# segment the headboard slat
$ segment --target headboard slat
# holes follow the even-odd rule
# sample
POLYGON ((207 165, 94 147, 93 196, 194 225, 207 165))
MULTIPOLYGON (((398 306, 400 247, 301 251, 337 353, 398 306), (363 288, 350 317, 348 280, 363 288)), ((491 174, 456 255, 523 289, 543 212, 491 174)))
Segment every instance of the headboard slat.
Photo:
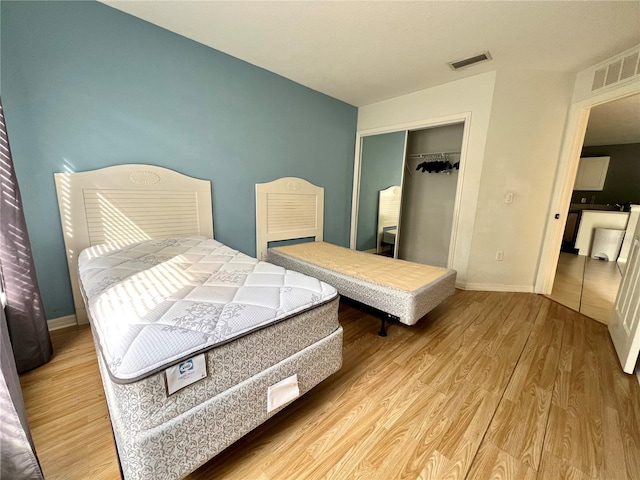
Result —
POLYGON ((314 195, 302 195, 270 193, 267 196, 267 227, 269 233, 273 233, 295 229, 312 229, 317 228, 317 216, 316 207, 317 197, 314 195))
POLYGON ((148 192, 131 192, 120 190, 107 190, 83 189, 90 245, 102 243, 131 243, 150 239, 158 236, 159 232, 174 232, 178 226, 181 235, 197 235, 200 230, 197 212, 197 192, 166 191, 161 194, 152 194, 148 192))

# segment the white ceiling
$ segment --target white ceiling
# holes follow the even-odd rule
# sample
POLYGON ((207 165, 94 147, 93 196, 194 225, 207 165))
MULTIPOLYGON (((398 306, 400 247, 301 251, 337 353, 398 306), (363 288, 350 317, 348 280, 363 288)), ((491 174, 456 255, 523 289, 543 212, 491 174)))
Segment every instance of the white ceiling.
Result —
POLYGON ((586 133, 584 143, 585 146, 626 144, 633 143, 640 143, 640 94, 636 94, 604 104, 596 106, 591 109, 586 133))
POLYGON ((101 0, 106 4, 353 105, 361 106, 487 71, 505 68, 527 68, 541 70, 576 72, 640 42, 640 1, 399 1, 191 1, 187 0, 155 1, 101 0), (489 50, 494 60, 453 72, 446 63, 489 50))

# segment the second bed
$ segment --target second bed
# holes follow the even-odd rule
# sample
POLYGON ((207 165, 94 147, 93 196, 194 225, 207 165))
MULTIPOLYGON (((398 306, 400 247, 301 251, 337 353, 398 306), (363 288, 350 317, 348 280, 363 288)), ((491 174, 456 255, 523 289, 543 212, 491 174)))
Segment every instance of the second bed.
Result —
MULTIPOLYGON (((315 277, 335 287, 341 295, 377 309, 407 325, 413 325, 430 311, 455 292, 456 271, 450 269, 420 264, 357 251, 323 242, 324 189, 299 178, 289 177, 256 185, 256 228, 258 257, 280 266, 315 277), (292 239, 310 239, 316 241, 269 248, 269 243, 292 239)), ((386 335, 383 316, 381 335, 386 335)))

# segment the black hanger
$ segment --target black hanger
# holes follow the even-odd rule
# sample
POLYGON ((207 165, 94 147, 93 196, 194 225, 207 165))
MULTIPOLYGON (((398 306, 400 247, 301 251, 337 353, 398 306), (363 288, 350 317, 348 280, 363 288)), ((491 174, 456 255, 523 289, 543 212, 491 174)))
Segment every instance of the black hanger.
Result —
POLYGON ((435 160, 437 161, 423 162, 418 165, 416 169, 418 171, 433 173, 438 173, 452 169, 454 167, 448 161, 440 160, 435 160))

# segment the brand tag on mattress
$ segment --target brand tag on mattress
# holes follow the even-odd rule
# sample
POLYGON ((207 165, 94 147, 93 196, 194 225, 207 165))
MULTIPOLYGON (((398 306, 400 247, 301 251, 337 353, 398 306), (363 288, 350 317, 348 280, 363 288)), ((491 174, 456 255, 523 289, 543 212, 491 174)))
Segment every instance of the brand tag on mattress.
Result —
POLYGON ((170 395, 181 389, 206 377, 206 363, 204 353, 183 361, 165 370, 168 394, 170 395))
POLYGON ((300 394, 298 383, 297 373, 273 385, 268 388, 267 403, 267 414, 274 410, 297 398, 300 394))

